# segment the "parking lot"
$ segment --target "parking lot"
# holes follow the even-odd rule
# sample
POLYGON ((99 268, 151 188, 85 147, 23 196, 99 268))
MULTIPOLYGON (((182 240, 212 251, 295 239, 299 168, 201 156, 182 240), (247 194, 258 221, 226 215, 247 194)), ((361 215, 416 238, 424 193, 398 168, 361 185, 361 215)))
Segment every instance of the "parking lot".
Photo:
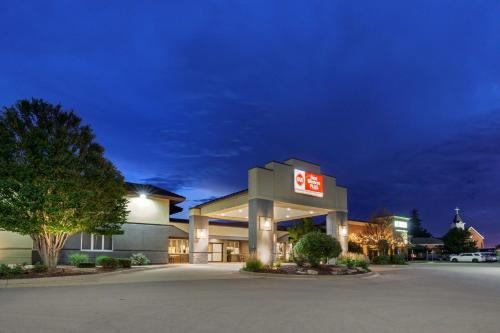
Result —
POLYGON ((375 275, 362 277, 302 278, 264 277, 238 273, 239 265, 182 265, 127 274, 93 277, 56 284, 13 286, 0 289, 0 332, 83 332, 94 331, 117 332, 224 332, 237 330, 243 332, 419 332, 442 333, 457 332, 499 332, 498 315, 500 311, 500 264, 434 263, 421 263, 398 267, 384 266, 374 267, 375 275))

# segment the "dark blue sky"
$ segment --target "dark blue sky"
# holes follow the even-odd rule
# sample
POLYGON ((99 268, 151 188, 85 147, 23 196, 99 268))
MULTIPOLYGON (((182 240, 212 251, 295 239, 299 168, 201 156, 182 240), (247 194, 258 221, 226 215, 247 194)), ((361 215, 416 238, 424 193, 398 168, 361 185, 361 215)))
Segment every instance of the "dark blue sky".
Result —
POLYGON ((489 245, 500 243, 500 1, 421 1, 412 3, 397 1, 301 1, 209 1, 169 2, 86 1, 76 2, 5 1, 0 3, 0 105, 10 105, 20 98, 40 97, 73 109, 92 125, 107 154, 130 181, 155 183, 189 197, 188 207, 194 202, 245 188, 248 168, 293 156, 321 164, 325 173, 336 175, 338 183, 349 188, 350 217, 363 218, 382 206, 404 216, 414 207, 420 210, 424 225, 440 237, 449 227, 455 206, 459 205, 464 221, 486 235, 489 245))

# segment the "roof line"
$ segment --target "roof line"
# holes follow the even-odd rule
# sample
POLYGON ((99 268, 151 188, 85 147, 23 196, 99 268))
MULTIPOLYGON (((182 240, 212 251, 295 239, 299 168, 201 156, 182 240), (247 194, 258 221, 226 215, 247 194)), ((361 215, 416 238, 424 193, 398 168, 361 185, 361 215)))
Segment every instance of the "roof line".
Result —
POLYGON ((220 197, 192 207, 190 208, 200 208, 206 206, 215 202, 223 200, 233 196, 235 196, 248 192, 248 188, 237 192, 231 193, 227 195, 220 197))

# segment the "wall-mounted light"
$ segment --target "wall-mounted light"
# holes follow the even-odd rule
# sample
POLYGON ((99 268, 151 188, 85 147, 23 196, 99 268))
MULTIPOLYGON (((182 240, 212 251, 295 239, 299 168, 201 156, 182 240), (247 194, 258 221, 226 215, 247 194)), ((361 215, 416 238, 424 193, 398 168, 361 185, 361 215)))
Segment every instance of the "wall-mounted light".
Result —
POLYGON ((347 226, 340 226, 339 228, 339 232, 340 236, 345 237, 346 237, 348 233, 347 226))
POLYGON ((267 217, 259 217, 259 229, 263 231, 271 231, 272 229, 272 219, 267 217))
POLYGON ((208 230, 206 229, 196 229, 196 238, 199 239, 207 239, 208 237, 208 230))
POLYGON ((139 196, 139 198, 144 199, 146 199, 147 198, 147 194, 145 193, 140 193, 139 196))

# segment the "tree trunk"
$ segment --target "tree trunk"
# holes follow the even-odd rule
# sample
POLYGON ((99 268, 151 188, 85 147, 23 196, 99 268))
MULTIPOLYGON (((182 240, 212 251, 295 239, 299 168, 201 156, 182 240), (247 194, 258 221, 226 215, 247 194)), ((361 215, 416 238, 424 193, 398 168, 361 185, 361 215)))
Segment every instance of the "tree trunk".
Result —
POLYGON ((38 251, 43 263, 50 269, 48 270, 54 270, 57 266, 59 254, 65 243, 69 235, 70 234, 65 233, 57 234, 53 234, 46 232, 42 232, 42 233, 30 236, 34 242, 34 247, 38 251))

